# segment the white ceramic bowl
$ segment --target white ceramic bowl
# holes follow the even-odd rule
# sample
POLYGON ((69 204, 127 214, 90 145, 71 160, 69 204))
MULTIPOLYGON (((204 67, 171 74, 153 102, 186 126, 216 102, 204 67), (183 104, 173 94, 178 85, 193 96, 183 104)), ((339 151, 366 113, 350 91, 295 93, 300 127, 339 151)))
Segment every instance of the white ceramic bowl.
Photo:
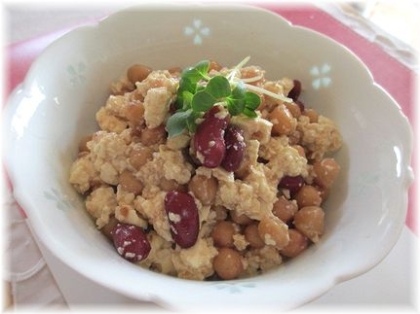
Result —
POLYGON ((382 88, 375 84, 366 67, 349 51, 335 42, 310 30, 293 26, 275 14, 254 7, 218 5, 178 5, 164 8, 150 5, 112 15, 93 27, 83 27, 67 34, 47 48, 32 66, 24 82, 12 95, 5 111, 3 127, 5 160, 14 188, 15 197, 26 212, 38 238, 55 256, 77 272, 99 284, 133 298, 152 301, 176 309, 196 308, 209 310, 216 307, 231 308, 285 309, 297 307, 319 296, 338 283, 364 273, 383 259, 395 244, 405 221, 408 187, 413 180, 409 163, 412 147, 412 138, 409 124, 396 103, 382 88), (119 78, 129 65, 139 62, 157 69, 192 65, 203 59, 214 59, 225 65, 234 65, 248 55, 252 57, 250 62, 266 69, 269 78, 291 77, 301 80, 305 88, 303 98, 310 105, 337 123, 344 137, 344 146, 336 156, 342 167, 342 173, 325 207, 327 214, 326 231, 321 241, 290 262, 276 270, 255 278, 222 282, 199 282, 177 279, 145 270, 122 259, 94 225, 83 208, 83 202, 67 181, 70 165, 76 157, 78 139, 97 129, 94 114, 106 99, 109 83, 119 78))

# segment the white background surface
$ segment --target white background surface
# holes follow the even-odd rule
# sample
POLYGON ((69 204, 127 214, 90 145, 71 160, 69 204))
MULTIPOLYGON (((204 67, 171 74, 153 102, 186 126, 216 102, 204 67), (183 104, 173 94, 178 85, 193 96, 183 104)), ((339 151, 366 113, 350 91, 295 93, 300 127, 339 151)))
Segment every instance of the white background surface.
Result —
MULTIPOLYGON (((319 298, 296 311, 345 310, 353 311, 357 310, 378 311, 397 311, 418 312, 418 273, 417 269, 419 248, 418 237, 405 226, 400 238, 393 250, 380 264, 362 276, 340 284, 319 298)), ((52 302, 45 296, 41 296, 35 300, 29 297, 31 290, 55 289, 54 282, 47 268, 42 276, 32 279, 32 284, 22 285, 18 288, 28 294, 26 305, 38 308, 50 302, 55 307, 62 303, 72 309, 78 309, 89 304, 114 304, 126 306, 139 303, 100 287, 76 274, 52 256, 41 246, 40 248, 47 263, 55 278, 64 299, 59 299, 52 302)), ((6 30, 5 35, 7 44, 39 36, 57 29, 78 25, 87 21, 91 21, 110 13, 115 9, 111 8, 104 10, 87 9, 81 10, 36 10, 18 6, 6 8, 4 13, 6 30)), ((21 301, 25 306, 25 297, 21 301)))

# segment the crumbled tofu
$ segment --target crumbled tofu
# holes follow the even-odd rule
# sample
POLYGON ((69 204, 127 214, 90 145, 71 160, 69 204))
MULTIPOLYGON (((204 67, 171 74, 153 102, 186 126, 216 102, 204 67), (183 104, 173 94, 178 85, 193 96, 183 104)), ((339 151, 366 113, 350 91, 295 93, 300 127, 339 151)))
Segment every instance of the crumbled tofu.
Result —
POLYGON ((257 117, 253 119, 240 115, 231 117, 231 123, 241 128, 244 132, 244 136, 246 140, 258 140, 261 144, 265 144, 270 140, 271 136, 271 131, 273 124, 269 121, 261 117, 257 117))
POLYGON ((281 265, 283 261, 281 256, 278 251, 274 246, 265 246, 260 249, 254 249, 249 251, 245 254, 248 265, 246 272, 246 276, 254 276, 262 272, 265 272, 281 265))
POLYGON ((93 182, 99 182, 98 172, 96 171, 92 162, 90 154, 85 154, 77 159, 72 165, 70 170, 70 174, 69 181, 74 187, 78 192, 82 194, 89 190, 93 182))
POLYGON ((151 88, 147 93, 144 100, 144 110, 145 108, 144 117, 145 121, 148 128, 155 128, 159 126, 164 122, 167 117, 169 113, 169 108, 171 100, 172 100, 173 94, 168 91, 165 87, 151 88))
POLYGON ((103 107, 96 113, 96 119, 98 123, 102 130, 108 131, 111 132, 120 133, 124 131, 128 126, 128 121, 125 120, 121 118, 115 116, 103 107))
POLYGON ((101 228, 108 223, 110 215, 113 213, 117 205, 116 195, 111 187, 104 186, 100 186, 93 191, 86 199, 86 208, 89 214, 94 218, 96 218, 96 224, 98 228, 101 228))
POLYGON ((148 75, 146 79, 141 82, 136 82, 136 87, 138 92, 142 94, 145 97, 149 90, 154 88, 163 87, 172 94, 176 94, 178 86, 178 80, 172 76, 169 72, 165 70, 161 71, 162 70, 157 70, 152 72, 148 75))
POLYGON ((174 150, 180 150, 184 148, 188 147, 189 144, 191 139, 191 136, 186 134, 179 134, 181 135, 174 136, 167 139, 167 143, 166 144, 169 149, 174 150))
POLYGON ((309 118, 305 116, 301 116, 298 121, 298 129, 302 134, 302 140, 303 144, 307 146, 310 151, 312 151, 312 157, 320 159, 326 154, 334 152, 338 150, 342 145, 342 138, 340 133, 337 127, 333 121, 321 115, 320 115, 317 123, 310 123, 309 118))
POLYGON ((244 251, 247 247, 249 244, 249 243, 246 239, 244 235, 240 234, 234 234, 233 237, 233 243, 235 247, 238 251, 244 251))
POLYGON ((135 194, 130 192, 125 191, 121 186, 122 185, 118 185, 116 195, 118 203, 122 205, 132 205, 134 201, 135 197, 135 194))
MULTIPOLYGON (((285 96, 286 95, 284 86, 281 81, 266 81, 263 86, 264 88, 265 89, 275 94, 283 95, 285 96)), ((276 106, 282 103, 281 101, 275 98, 268 96, 266 96, 264 100, 265 100, 264 105, 265 105, 267 109, 271 109, 275 106, 276 106)))
POLYGON ((173 264, 172 259, 172 243, 159 236, 155 231, 151 231, 148 236, 149 241, 151 246, 151 250, 147 258, 139 263, 142 266, 153 270, 162 273, 176 276, 176 271, 173 264))
POLYGON ((211 241, 208 239, 199 239, 191 248, 180 250, 172 255, 172 259, 174 266, 177 271, 179 277, 181 278, 199 280, 203 280, 214 273, 213 266, 212 262, 214 258, 218 253, 217 249, 213 246, 211 241))
POLYGON ((111 95, 106 102, 105 107, 104 107, 106 111, 113 115, 118 117, 125 118, 126 107, 128 106, 127 96, 121 95, 111 95))
POLYGON ((120 205, 115 207, 115 218, 121 222, 129 224, 138 226, 142 228, 147 228, 148 224, 146 220, 141 217, 140 216, 138 212, 132 206, 128 205, 120 205))
POLYGON ((100 179, 107 183, 113 185, 118 185, 118 175, 128 167, 127 157, 126 157, 125 153, 127 145, 123 139, 121 139, 117 133, 111 132, 98 131, 93 138, 87 145, 91 152, 91 156, 95 170, 99 172, 100 179))
POLYGON ((168 180, 174 180, 181 184, 185 184, 188 183, 191 177, 192 165, 185 161, 184 157, 181 150, 174 151, 169 149, 166 146, 162 145, 158 148, 160 153, 159 155, 162 160, 164 177, 168 180))
POLYGON ((271 138, 267 144, 261 145, 260 156, 268 161, 267 167, 271 169, 272 173, 276 175, 276 180, 279 180, 283 175, 294 176, 301 175, 304 177, 306 177, 308 173, 307 168, 307 162, 306 158, 302 157, 296 149, 289 145, 287 136, 282 136, 280 137, 275 137, 271 138))
POLYGON ((216 205, 222 205, 231 210, 235 210, 240 215, 242 214, 256 220, 260 220, 266 215, 270 213, 276 198, 277 189, 271 185, 270 185, 261 169, 257 168, 251 167, 251 173, 244 181, 240 180, 230 181, 219 181, 219 186, 216 197, 216 205))
POLYGON ((154 230, 163 238, 168 241, 172 241, 172 237, 170 231, 170 226, 168 217, 164 209, 164 199, 167 193, 162 190, 153 197, 149 199, 146 199, 140 196, 136 197, 134 204, 136 210, 143 216, 154 226, 154 230))

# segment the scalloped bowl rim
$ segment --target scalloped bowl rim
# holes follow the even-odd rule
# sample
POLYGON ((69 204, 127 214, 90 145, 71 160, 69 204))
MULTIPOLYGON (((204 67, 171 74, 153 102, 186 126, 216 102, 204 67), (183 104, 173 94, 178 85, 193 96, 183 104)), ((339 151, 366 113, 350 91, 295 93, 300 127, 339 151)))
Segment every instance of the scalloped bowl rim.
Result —
MULTIPOLYGON (((131 273, 138 272, 147 281, 149 290, 134 291, 128 288, 126 284, 118 281, 114 276, 102 277, 95 273, 92 265, 79 265, 79 260, 72 258, 72 253, 61 249, 59 241, 48 237, 49 235, 42 230, 43 225, 41 219, 30 195, 27 191, 26 183, 16 164, 6 156, 7 168, 14 186, 14 195, 25 210, 32 224, 38 240, 46 246, 51 253, 66 264, 94 282, 136 299, 152 301, 165 306, 179 307, 175 299, 189 299, 181 296, 184 292, 203 292, 205 297, 213 295, 223 299, 222 305, 234 307, 238 299, 238 295, 226 293, 227 290, 237 284, 244 287, 271 275, 271 273, 255 278, 225 282, 218 288, 210 291, 209 287, 216 284, 211 282, 201 283, 181 280, 139 269, 137 266, 123 264, 126 261, 113 261, 114 265, 122 264, 131 273), (159 292, 161 285, 171 286, 172 283, 177 290, 173 296, 163 295, 159 292)), ((368 69, 351 51, 327 37, 314 31, 298 26, 294 26, 283 18, 269 11, 252 6, 240 5, 226 6, 228 5, 217 6, 213 5, 215 9, 222 10, 228 8, 243 9, 273 16, 290 31, 299 30, 305 32, 318 39, 340 47, 341 51, 349 58, 353 58, 359 64, 362 74, 369 77, 369 82, 377 94, 386 97, 400 115, 401 131, 406 140, 401 163, 407 167, 402 169, 404 178, 401 179, 401 189, 403 196, 401 202, 401 211, 397 218, 399 219, 392 235, 387 235, 388 245, 355 269, 340 273, 333 273, 322 281, 318 280, 314 284, 309 280, 307 284, 309 290, 283 304, 275 304, 279 307, 292 308, 303 304, 323 294, 338 283, 355 277, 369 270, 381 261, 391 250, 397 241, 404 224, 405 212, 407 205, 407 190, 413 180, 412 169, 408 166, 413 144, 411 132, 408 122, 398 105, 384 89, 375 83, 368 69)), ((132 9, 128 9, 113 14, 94 25, 81 27, 66 34, 49 46, 33 64, 30 69, 23 84, 13 92, 6 110, 6 117, 11 118, 16 112, 17 108, 25 97, 25 89, 30 87, 34 83, 39 65, 44 55, 64 43, 71 35, 88 36, 100 31, 102 27, 117 21, 132 9)), ((260 301, 268 302, 273 297, 272 286, 261 288, 265 297, 260 298, 263 293, 257 293, 260 301)), ((198 298, 198 301, 190 300, 189 306, 199 306, 202 299, 198 298)), ((251 299, 246 290, 244 298, 251 299)), ((135 8, 141 9, 146 6, 140 6, 135 8)), ((180 309, 186 306, 181 304, 180 309)), ((195 6, 192 10, 198 9, 195 6)), ((261 307, 261 302, 257 305, 261 307)))

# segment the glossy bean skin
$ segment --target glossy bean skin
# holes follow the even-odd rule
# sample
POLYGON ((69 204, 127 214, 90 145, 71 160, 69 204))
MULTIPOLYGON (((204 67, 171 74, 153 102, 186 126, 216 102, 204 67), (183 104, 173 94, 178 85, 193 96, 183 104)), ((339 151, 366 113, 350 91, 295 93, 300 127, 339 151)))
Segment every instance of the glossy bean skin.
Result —
POLYGON ((144 186, 142 182, 137 179, 132 172, 128 171, 125 171, 120 175, 119 179, 120 185, 125 191, 136 194, 137 195, 141 194, 142 191, 144 186))
POLYGON ((147 78, 148 75, 152 72, 151 68, 141 64, 135 64, 133 65, 127 69, 127 76, 128 80, 134 84, 137 82, 140 82, 147 78))
POLYGON ((204 115, 203 120, 198 126, 193 139, 193 144, 196 151, 196 157, 202 165, 209 168, 213 168, 217 167, 221 164, 226 152, 226 147, 224 139, 225 131, 228 125, 228 116, 226 110, 220 106, 214 106, 204 115))
POLYGON ((322 201, 321 193, 320 192, 315 186, 309 185, 304 185, 294 196, 295 200, 296 200, 299 207, 300 208, 307 206, 317 206, 321 205, 322 201))
POLYGON ((308 246, 308 242, 309 244, 308 238, 299 231, 296 229, 289 229, 288 231, 290 240, 288 244, 279 251, 281 255, 291 258, 295 257, 304 251, 308 246))
POLYGON ((198 210, 193 197, 189 193, 177 191, 174 190, 167 193, 164 202, 165 210, 168 216, 172 238, 181 248, 188 248, 192 246, 196 243, 199 231, 199 219, 198 210))
POLYGON ((325 214, 321 207, 317 206, 307 206, 302 208, 295 214, 293 222, 294 226, 303 234, 307 237, 313 242, 319 242, 319 237, 323 234, 324 230, 324 218, 325 214))
POLYGON ((261 238, 267 246, 268 245, 274 246, 278 249, 280 249, 287 245, 289 241, 288 227, 285 223, 275 216, 271 217, 272 216, 264 216, 258 225, 258 231, 261 238))
POLYGON ((287 107, 283 105, 281 105, 274 108, 268 115, 268 119, 273 123, 272 132, 273 135, 290 135, 296 128, 296 120, 291 113, 287 107))
POLYGON ((272 209, 273 214, 285 223, 287 223, 291 221, 298 209, 298 207, 296 203, 292 201, 288 200, 283 196, 281 196, 273 205, 273 211, 272 209))
POLYGON ((253 220, 244 214, 238 214, 235 210, 231 210, 230 213, 230 214, 232 221, 233 221, 239 225, 247 225, 253 222, 253 220))
POLYGON ((150 252, 151 248, 150 244, 144 231, 140 227, 132 225, 121 223, 117 223, 112 231, 113 242, 115 247, 120 255, 127 260, 133 262, 138 262, 146 258, 150 252))
POLYGON ((243 272, 244 268, 241 255, 236 250, 229 248, 224 247, 219 250, 218 255, 214 258, 213 262, 213 266, 216 273, 224 280, 228 280, 236 278, 243 272))
POLYGON ((245 238, 249 243, 252 248, 261 248, 265 246, 263 239, 261 239, 258 229, 258 223, 254 223, 247 225, 244 231, 245 238))
POLYGON ((188 188, 194 195, 198 200, 200 200, 203 205, 211 205, 213 202, 216 196, 218 185, 218 181, 213 177, 208 178, 202 175, 195 175, 189 183, 188 188))
POLYGON ((125 112, 126 117, 130 124, 134 126, 140 125, 143 120, 145 110, 143 104, 141 104, 133 103, 126 107, 125 112))
POLYGON ((232 223, 228 221, 219 221, 214 227, 212 231, 211 236, 213 240, 215 246, 220 247, 231 247, 233 244, 233 236, 235 233, 235 231, 234 227, 232 223))
POLYGON ((340 171, 340 167, 338 163, 332 158, 326 158, 319 161, 315 162, 313 166, 313 170, 315 174, 314 182, 323 188, 326 189, 332 188, 331 187, 338 176, 340 171))
POLYGON ((246 146, 244 139, 244 134, 242 129, 233 125, 229 125, 226 130, 225 137, 224 137, 226 148, 226 153, 224 158, 222 161, 221 165, 226 171, 233 172, 239 169, 241 163, 243 159, 246 146))

